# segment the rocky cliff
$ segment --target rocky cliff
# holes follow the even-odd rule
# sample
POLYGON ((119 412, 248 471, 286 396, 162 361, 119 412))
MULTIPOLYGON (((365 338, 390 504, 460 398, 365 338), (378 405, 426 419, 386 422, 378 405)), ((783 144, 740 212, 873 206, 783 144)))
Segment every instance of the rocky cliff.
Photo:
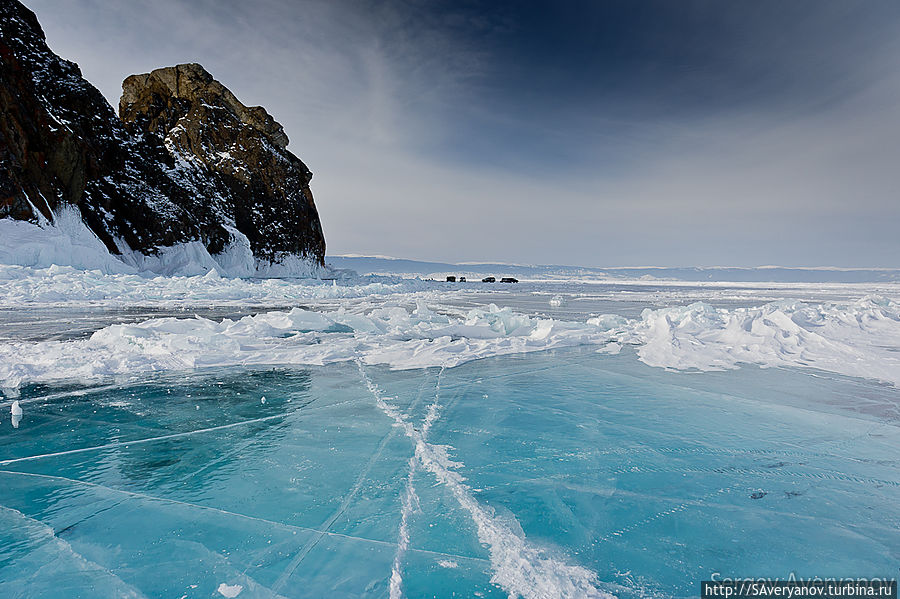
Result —
POLYGON ((114 254, 128 249, 154 255, 161 247, 198 240, 214 255, 233 242, 248 242, 256 260, 277 263, 293 256, 323 263, 325 244, 309 185, 311 171, 286 148, 288 140, 281 126, 261 107, 246 107, 199 65, 181 65, 127 78, 120 106, 121 121, 97 89, 84 80, 77 65, 55 55, 48 47, 35 15, 16 0, 0 0, 0 216, 39 222, 51 219, 63 204, 78 207, 84 221, 114 254))
POLYGON ((137 136, 146 133, 163 138, 168 151, 215 179, 219 194, 218 207, 249 239, 254 255, 270 260, 278 260, 282 254, 324 255, 324 239, 309 184, 312 174, 303 162, 286 149, 288 139, 282 127, 261 107, 246 107, 227 89, 198 64, 182 64, 126 78, 118 113, 128 129, 137 136))

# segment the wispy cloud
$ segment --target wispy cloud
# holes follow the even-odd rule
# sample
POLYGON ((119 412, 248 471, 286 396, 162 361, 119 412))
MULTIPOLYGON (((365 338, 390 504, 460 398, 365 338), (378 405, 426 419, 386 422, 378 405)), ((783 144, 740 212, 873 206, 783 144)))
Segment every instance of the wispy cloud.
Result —
POLYGON ((496 260, 588 264, 818 264, 895 266, 900 250, 897 160, 900 156, 900 67, 897 63, 900 11, 887 2, 746 3, 727 6, 712 2, 664 3, 582 3, 564 9, 523 3, 452 3, 259 0, 255 2, 161 0, 151 3, 123 3, 110 0, 31 1, 53 48, 80 63, 87 77, 115 103, 124 76, 177 62, 199 61, 248 104, 263 104, 286 128, 293 150, 310 165, 330 251, 385 254, 441 260, 496 260))

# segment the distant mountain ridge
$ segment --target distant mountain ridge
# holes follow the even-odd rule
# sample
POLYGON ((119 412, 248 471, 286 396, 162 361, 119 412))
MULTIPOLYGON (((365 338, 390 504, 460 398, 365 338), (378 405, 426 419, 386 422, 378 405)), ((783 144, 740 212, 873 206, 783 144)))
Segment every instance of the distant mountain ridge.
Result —
POLYGON ((360 274, 384 274, 442 278, 448 274, 467 276, 513 276, 521 279, 550 280, 554 279, 595 281, 610 280, 646 280, 700 282, 735 282, 758 283, 772 282, 801 283, 900 283, 900 269, 878 268, 799 267, 764 266, 752 267, 590 267, 559 265, 536 265, 468 262, 455 264, 378 256, 365 256, 354 254, 343 256, 326 256, 327 263, 334 268, 354 270, 360 274))
POLYGON ((246 107, 199 65, 186 63, 127 78, 118 117, 99 91, 83 78, 77 65, 58 57, 49 48, 35 14, 15 0, 0 1, 0 216, 40 223, 53 221, 55 212, 68 206, 76 207, 84 222, 113 254, 131 251, 152 255, 169 246, 199 241, 212 256, 237 246, 260 264, 276 264, 297 259, 322 266, 326 247, 320 221, 309 186, 312 174, 303 162, 286 149, 288 139, 281 126, 262 107, 246 107))

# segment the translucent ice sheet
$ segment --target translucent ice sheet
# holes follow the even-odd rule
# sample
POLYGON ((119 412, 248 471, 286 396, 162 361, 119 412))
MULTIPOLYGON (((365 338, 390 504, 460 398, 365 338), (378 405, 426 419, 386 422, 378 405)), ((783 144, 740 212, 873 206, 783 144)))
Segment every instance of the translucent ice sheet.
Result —
POLYGON ((91 387, 27 385, 21 389, 22 420, 14 430, 5 412, 0 446, 0 597, 215 597, 237 592, 239 597, 466 597, 697 596, 700 581, 711 576, 893 576, 900 554, 900 443, 897 388, 868 381, 792 370, 746 368, 718 373, 673 373, 643 365, 626 350, 615 357, 579 348, 484 359, 453 368, 399 371, 351 362, 318 367, 265 369, 230 368, 147 376, 136 382, 91 387))

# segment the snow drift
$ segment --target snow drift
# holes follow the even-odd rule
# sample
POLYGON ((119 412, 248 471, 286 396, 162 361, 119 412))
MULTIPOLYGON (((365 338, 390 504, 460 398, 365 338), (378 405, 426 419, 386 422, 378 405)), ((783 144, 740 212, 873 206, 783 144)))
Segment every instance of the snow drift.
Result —
POLYGON ((171 277, 204 275, 212 271, 224 277, 320 277, 326 272, 312 260, 284 254, 277 263, 254 257, 247 236, 232 227, 227 227, 232 240, 220 254, 210 254, 199 240, 159 248, 158 255, 149 255, 131 250, 125 242, 118 240, 120 256, 111 255, 103 243, 84 223, 77 208, 64 206, 56 212, 52 223, 45 221, 38 225, 11 219, 0 219, 0 264, 42 268, 54 266, 66 266, 86 270, 98 270, 104 274, 141 273, 171 277))

